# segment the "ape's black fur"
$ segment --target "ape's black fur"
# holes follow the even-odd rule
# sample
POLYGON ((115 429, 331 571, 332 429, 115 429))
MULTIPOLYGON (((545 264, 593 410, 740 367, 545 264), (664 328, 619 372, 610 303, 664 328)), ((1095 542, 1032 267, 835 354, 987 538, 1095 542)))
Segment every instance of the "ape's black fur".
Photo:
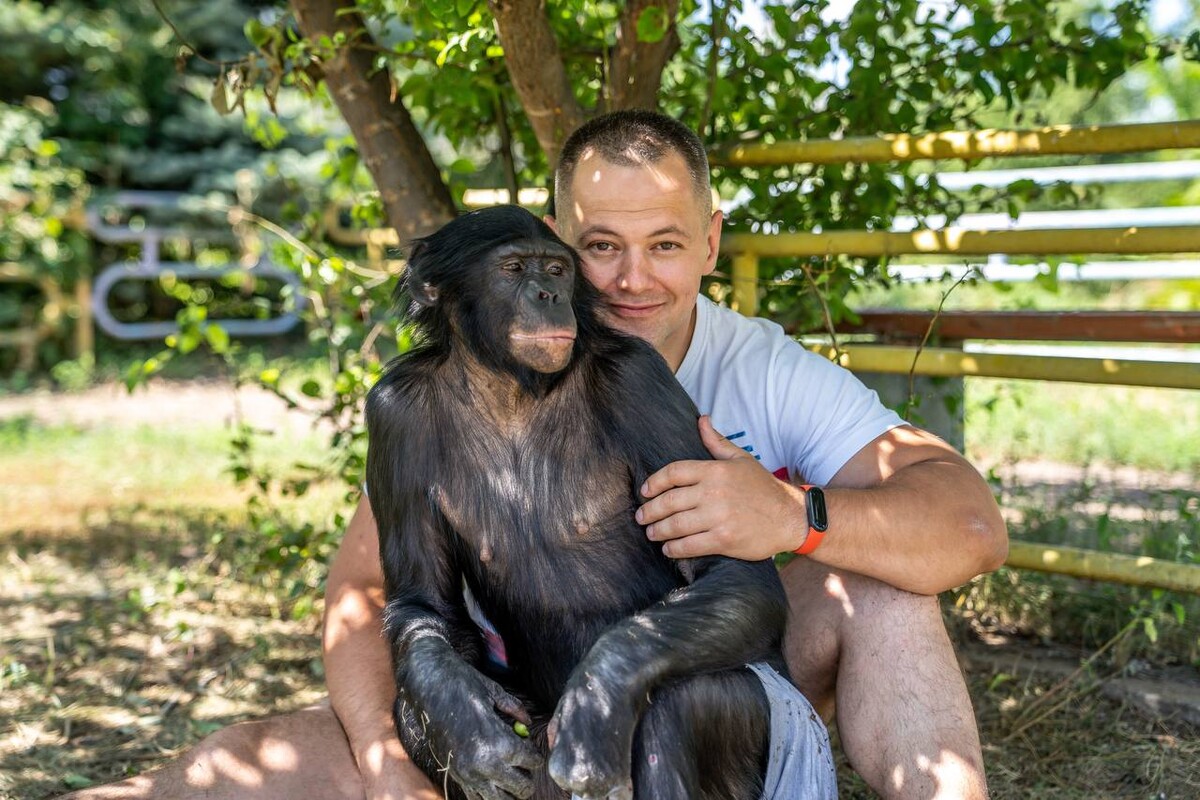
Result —
POLYGON ((469 213, 415 244, 405 283, 423 342, 394 363, 368 397, 368 495, 378 525, 387 599, 385 626, 395 665, 397 729, 408 752, 450 797, 525 798, 599 797, 756 799, 761 795, 770 713, 760 683, 742 664, 765 659, 783 669, 780 648, 787 606, 774 565, 714 557, 679 562, 666 558, 634 519, 638 488, 650 474, 674 460, 709 458, 697 432, 697 411, 659 355, 648 344, 605 327, 596 319, 597 292, 580 276, 576 256, 540 220, 514 206, 469 213), (464 585, 503 638, 507 664, 490 659, 479 628, 467 615, 464 585), (533 733, 527 741, 513 732, 512 719, 528 719, 533 733), (575 344, 563 345, 570 313, 574 312, 575 344), (529 356, 515 347, 533 341, 529 356))

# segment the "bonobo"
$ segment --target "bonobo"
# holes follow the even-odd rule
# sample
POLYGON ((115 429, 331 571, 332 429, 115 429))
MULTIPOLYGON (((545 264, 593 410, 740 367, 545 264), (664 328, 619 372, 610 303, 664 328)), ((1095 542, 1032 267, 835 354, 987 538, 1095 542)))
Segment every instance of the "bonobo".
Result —
POLYGON ((786 599, 773 564, 714 557, 677 561, 666 558, 635 521, 637 489, 650 474, 674 460, 710 458, 697 431, 697 411, 660 356, 647 343, 605 327, 597 319, 598 292, 581 276, 576 256, 542 221, 512 205, 468 213, 414 244, 398 298, 406 298, 420 344, 391 364, 366 401, 370 442, 366 486, 378 527, 387 601, 383 624, 392 652, 398 696, 394 712, 398 733, 410 757, 452 798, 708 798, 757 800, 763 795, 772 727, 764 671, 785 672, 781 651, 786 599))

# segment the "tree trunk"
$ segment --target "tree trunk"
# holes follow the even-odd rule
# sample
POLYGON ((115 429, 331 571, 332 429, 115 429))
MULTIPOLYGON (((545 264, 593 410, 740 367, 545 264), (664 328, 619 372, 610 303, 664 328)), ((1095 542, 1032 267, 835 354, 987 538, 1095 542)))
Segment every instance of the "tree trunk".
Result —
POLYGON ((508 70, 529 121, 552 169, 556 166, 561 148, 566 139, 584 120, 584 114, 573 93, 555 36, 547 18, 544 0, 487 0, 495 19, 508 70))
POLYGON ((607 83, 607 110, 638 108, 654 110, 658 107, 657 97, 663 70, 680 45, 675 24, 680 0, 629 0, 623 10, 618 24, 616 44, 612 56, 607 83), (638 41, 637 26, 642 13, 652 8, 661 8, 668 26, 665 35, 656 42, 638 41))
POLYGON ((289 0, 301 29, 314 45, 323 35, 332 39, 337 32, 344 32, 347 44, 338 48, 320 65, 327 87, 356 139, 362 159, 379 190, 388 220, 397 231, 402 241, 430 233, 457 215, 453 200, 425 143, 405 106, 396 95, 387 70, 376 70, 370 48, 354 46, 373 43, 353 0, 289 0))

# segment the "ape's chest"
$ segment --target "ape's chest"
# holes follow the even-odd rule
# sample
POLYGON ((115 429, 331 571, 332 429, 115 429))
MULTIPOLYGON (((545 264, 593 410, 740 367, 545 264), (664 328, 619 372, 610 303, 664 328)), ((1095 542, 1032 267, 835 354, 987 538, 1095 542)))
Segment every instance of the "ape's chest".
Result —
POLYGON ((476 546, 484 563, 507 557, 568 550, 629 533, 638 527, 634 519, 635 499, 630 470, 619 461, 582 450, 497 448, 495 452, 467 452, 442 476, 435 491, 439 510, 464 544, 476 546))

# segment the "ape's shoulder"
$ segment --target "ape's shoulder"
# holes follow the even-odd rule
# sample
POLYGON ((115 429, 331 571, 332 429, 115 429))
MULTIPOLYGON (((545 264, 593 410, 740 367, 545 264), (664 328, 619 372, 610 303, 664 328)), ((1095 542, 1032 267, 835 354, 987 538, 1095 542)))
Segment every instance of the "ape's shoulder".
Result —
POLYGON ((400 424, 406 419, 411 419, 432 408, 434 401, 432 396, 436 388, 440 357, 432 351, 418 349, 399 356, 387 365, 383 374, 367 395, 365 406, 368 428, 373 429, 400 424))
POLYGON ((604 380, 619 388, 626 399, 631 396, 638 397, 671 398, 687 407, 693 405, 663 357, 647 342, 639 338, 606 328, 602 337, 598 337, 594 358, 594 369, 603 375, 604 380))

